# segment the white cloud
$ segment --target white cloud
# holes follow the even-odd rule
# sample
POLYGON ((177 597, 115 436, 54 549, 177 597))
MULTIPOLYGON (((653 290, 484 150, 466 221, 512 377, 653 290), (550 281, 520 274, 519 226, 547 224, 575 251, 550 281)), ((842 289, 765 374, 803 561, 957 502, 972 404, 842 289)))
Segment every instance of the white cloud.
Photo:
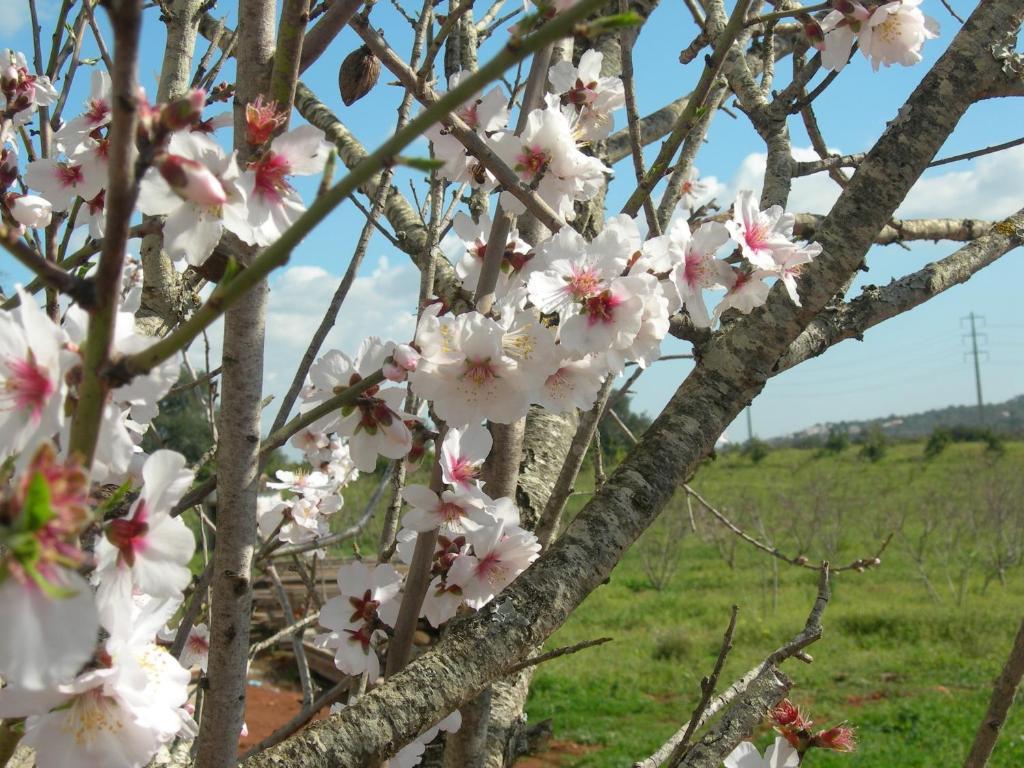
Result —
MULTIPOLYGON (((960 171, 940 167, 927 172, 912 189, 896 215, 901 218, 944 217, 999 219, 1011 214, 1022 206, 1019 181, 1024 174, 1024 145, 994 155, 986 156, 959 166, 960 171)), ((840 195, 840 188, 824 173, 794 179, 787 211, 827 214, 840 195)), ((719 200, 725 206, 730 204, 739 189, 751 189, 759 193, 763 185, 767 157, 765 153, 751 153, 745 157, 719 200)), ((793 147, 793 154, 797 161, 815 160, 818 156, 811 148, 793 147)), ((829 150, 841 154, 840 150, 829 150)))
MULTIPOLYGON (((794 179, 787 210, 796 213, 827 213, 838 197, 841 189, 824 173, 794 179)), ((727 195, 719 199, 725 208, 734 200, 737 190, 750 189, 760 194, 763 186, 767 157, 766 153, 751 153, 744 158, 729 185, 727 195)), ((818 160, 818 154, 811 148, 793 147, 793 156, 798 161, 818 160)), ((834 153, 839 150, 831 149, 834 153)))
POLYGON ((896 214, 900 217, 943 217, 1001 219, 1013 213, 1021 207, 1020 180, 1024 173, 1024 145, 953 166, 964 170, 951 170, 941 167, 927 173, 914 187, 896 214))

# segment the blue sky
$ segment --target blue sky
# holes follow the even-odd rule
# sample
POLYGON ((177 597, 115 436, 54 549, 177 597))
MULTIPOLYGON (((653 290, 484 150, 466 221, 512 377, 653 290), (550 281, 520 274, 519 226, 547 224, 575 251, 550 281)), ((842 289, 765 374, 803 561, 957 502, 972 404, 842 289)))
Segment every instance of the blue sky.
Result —
MULTIPOLYGON (((819 422, 875 417, 974 401, 973 368, 966 358, 961 318, 972 311, 985 317, 983 384, 986 401, 999 401, 1024 392, 1024 318, 1019 311, 1017 286, 1024 284, 1024 263, 1018 250, 962 285, 921 307, 868 332, 863 342, 846 341, 822 356, 770 381, 753 406, 754 432, 764 437, 789 433, 819 422)), ((353 249, 363 220, 352 204, 344 204, 297 251, 290 265, 273 279, 268 338, 267 390, 282 393, 353 249)), ((867 150, 960 26, 937 0, 925 0, 922 8, 941 23, 942 37, 926 44, 923 63, 911 68, 893 67, 875 73, 859 54, 816 104, 820 125, 831 149, 844 153, 867 150)), ((1024 175, 1024 146, 1000 154, 934 169, 919 183, 899 213, 906 216, 1003 218, 1024 204, 1019 181, 1024 175)), ((409 337, 418 278, 406 257, 378 235, 328 345, 352 351, 369 332, 400 340, 409 337)), ((695 28, 682 3, 663 2, 643 31, 635 55, 640 113, 648 113, 689 90, 699 74, 698 65, 679 65, 678 53, 694 36, 695 28)), ((713 186, 718 202, 725 208, 738 188, 760 189, 764 149, 744 116, 718 113, 697 164, 702 176, 713 186)), ((337 88, 337 68, 344 56, 360 44, 349 29, 303 78, 370 149, 390 133, 400 94, 386 71, 371 94, 349 109, 342 106, 337 88)), ((974 106, 939 155, 946 156, 1018 138, 1024 123, 1024 104, 1018 99, 993 101, 974 106)), ((868 283, 881 284, 956 250, 956 243, 877 247, 868 255, 869 272, 860 276, 852 291, 868 283)), ((656 363, 637 383, 635 406, 656 414, 688 371, 687 362, 656 363)), ((0 4, 0 45, 31 52, 26 1, 6 0, 0 4)), ((789 210, 826 213, 839 190, 825 175, 796 182, 789 210)), ((165 35, 154 8, 146 12, 140 78, 154 92, 165 35)), ((407 57, 411 36, 408 25, 388 3, 378 3, 372 17, 394 47, 407 57)), ((608 197, 613 213, 629 193, 632 170, 628 160, 618 164, 608 197)), ((798 117, 790 125, 795 153, 806 153, 810 144, 798 117)), ((88 89, 88 77, 78 76, 66 114, 72 117, 88 89)), ((5 283, 25 275, 5 257, 0 267, 5 283)), ((55 14, 57 0, 41 0, 44 31, 55 14)), ((726 432, 735 440, 747 437, 743 417, 726 432)), ((214 12, 234 23, 233 3, 221 2, 214 12)), ((418 175, 403 172, 398 185, 406 195, 418 175)), ((965 18, 974 3, 953 0, 952 7, 965 18)), ((685 352, 687 345, 668 339, 664 353, 685 352)), ((500 30, 482 52, 482 60, 503 38, 500 30)), ((219 351, 218 329, 211 336, 213 358, 219 351)), ((83 56, 96 55, 91 39, 86 39, 83 56)), ((786 82, 788 62, 779 65, 779 82, 786 82)), ((222 79, 233 77, 230 65, 222 71, 222 79)), ((196 346, 192 354, 198 362, 204 350, 196 346)))

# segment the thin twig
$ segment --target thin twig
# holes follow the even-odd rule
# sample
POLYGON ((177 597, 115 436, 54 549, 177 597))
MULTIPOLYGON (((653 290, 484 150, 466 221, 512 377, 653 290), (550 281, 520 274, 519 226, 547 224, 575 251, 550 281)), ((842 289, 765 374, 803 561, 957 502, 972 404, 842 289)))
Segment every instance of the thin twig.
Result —
MULTIPOLYGON (((765 543, 751 536, 736 525, 726 516, 712 505, 688 484, 684 484, 683 488, 687 495, 694 498, 722 524, 745 541, 757 548, 791 565, 812 570, 819 570, 821 566, 810 562, 806 556, 793 557, 786 555, 773 546, 765 543)), ((846 565, 831 569, 832 573, 854 570, 860 572, 881 565, 881 557, 894 536, 893 532, 886 537, 873 557, 857 559, 846 565)))
POLYGON ((534 657, 529 658, 510 667, 505 673, 510 676, 522 670, 551 660, 562 656, 571 654, 612 641, 612 637, 603 637, 595 639, 588 640, 568 646, 561 647, 534 657))
POLYGON ((680 740, 671 753, 666 764, 671 768, 677 765, 685 755, 689 747, 690 741, 698 726, 714 693, 717 682, 727 657, 733 646, 732 642, 739 610, 738 606, 732 605, 730 619, 725 632, 715 664, 710 675, 701 680, 701 698, 694 710, 690 720, 680 740))

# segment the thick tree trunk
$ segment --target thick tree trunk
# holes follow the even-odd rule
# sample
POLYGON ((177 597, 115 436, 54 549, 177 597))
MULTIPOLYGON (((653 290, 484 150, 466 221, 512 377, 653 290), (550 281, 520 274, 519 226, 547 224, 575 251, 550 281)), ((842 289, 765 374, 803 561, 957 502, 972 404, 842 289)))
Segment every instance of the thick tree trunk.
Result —
MULTIPOLYGON (((251 569, 256 536, 256 497, 258 488, 261 408, 267 287, 265 280, 255 287, 244 300, 228 310, 225 316, 222 370, 223 397, 219 423, 220 441, 217 454, 218 486, 217 533, 212 584, 211 637, 208 671, 209 685, 198 746, 197 765, 201 768, 227 768, 236 764, 238 738, 243 723, 252 594, 251 569)), ((274 0, 242 0, 239 11, 238 79, 235 100, 235 144, 243 163, 247 154, 245 106, 269 88, 274 48, 274 0)))

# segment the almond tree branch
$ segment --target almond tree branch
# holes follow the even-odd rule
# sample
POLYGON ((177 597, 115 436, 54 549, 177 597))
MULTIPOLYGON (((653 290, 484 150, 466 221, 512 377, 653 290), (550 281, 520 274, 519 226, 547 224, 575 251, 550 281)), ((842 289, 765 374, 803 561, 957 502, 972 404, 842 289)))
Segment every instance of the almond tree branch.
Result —
MULTIPOLYGON (((54 289, 71 297, 84 309, 88 310, 94 308, 96 300, 95 287, 92 281, 80 278, 62 268, 61 264, 52 262, 39 255, 36 251, 20 238, 16 232, 6 224, 0 223, 0 243, 13 257, 38 277, 29 284, 30 288, 35 283, 54 289)), ((15 307, 21 302, 16 294, 4 304, 4 308, 15 307)))
MULTIPOLYGON (((454 111, 463 104, 459 103, 439 118, 450 130, 452 135, 486 168, 491 172, 502 186, 525 205, 528 210, 553 233, 565 225, 560 216, 531 188, 521 182, 518 176, 490 147, 485 140, 467 125, 454 111)), ((362 17, 357 17, 349 23, 387 69, 393 73, 406 88, 410 90, 423 105, 429 108, 437 104, 441 97, 417 75, 415 71, 398 56, 375 30, 362 17)))
POLYGON ((89 317, 87 341, 83 357, 83 369, 76 411, 72 419, 68 446, 69 454, 78 454, 85 466, 91 465, 110 386, 103 373, 110 359, 120 293, 121 277, 130 222, 138 191, 138 171, 134 158, 137 117, 136 101, 137 95, 136 67, 141 21, 141 0, 111 0, 108 7, 114 38, 115 67, 111 73, 111 116, 108 151, 108 181, 105 207, 106 229, 95 279, 95 303, 89 317))
MULTIPOLYGON (((252 562, 257 540, 257 499, 260 458, 260 426, 264 364, 267 291, 266 275, 255 268, 259 258, 250 247, 238 255, 243 266, 239 279, 252 278, 245 300, 225 307, 222 362, 222 397, 218 423, 217 461, 218 509, 211 588, 210 641, 204 712, 195 746, 198 768, 233 768, 237 762, 238 737, 244 718, 252 601, 252 562)), ((246 106, 260 98, 266 99, 275 79, 280 87, 287 87, 288 60, 274 60, 276 0, 240 0, 239 9, 237 72, 234 104, 234 147, 243 168, 253 150, 248 141, 246 106)), ((298 51, 290 47, 287 54, 297 58, 298 51)), ((176 331, 154 346, 158 346, 175 335, 176 331)))
POLYGON ((772 375, 785 371, 805 360, 819 355, 835 344, 850 338, 862 339, 865 332, 876 325, 901 313, 908 311, 954 286, 965 282, 978 271, 1024 243, 1024 207, 1012 216, 991 226, 988 232, 943 259, 932 263, 885 286, 866 286, 856 299, 834 306, 828 306, 809 324, 775 364, 772 375))

